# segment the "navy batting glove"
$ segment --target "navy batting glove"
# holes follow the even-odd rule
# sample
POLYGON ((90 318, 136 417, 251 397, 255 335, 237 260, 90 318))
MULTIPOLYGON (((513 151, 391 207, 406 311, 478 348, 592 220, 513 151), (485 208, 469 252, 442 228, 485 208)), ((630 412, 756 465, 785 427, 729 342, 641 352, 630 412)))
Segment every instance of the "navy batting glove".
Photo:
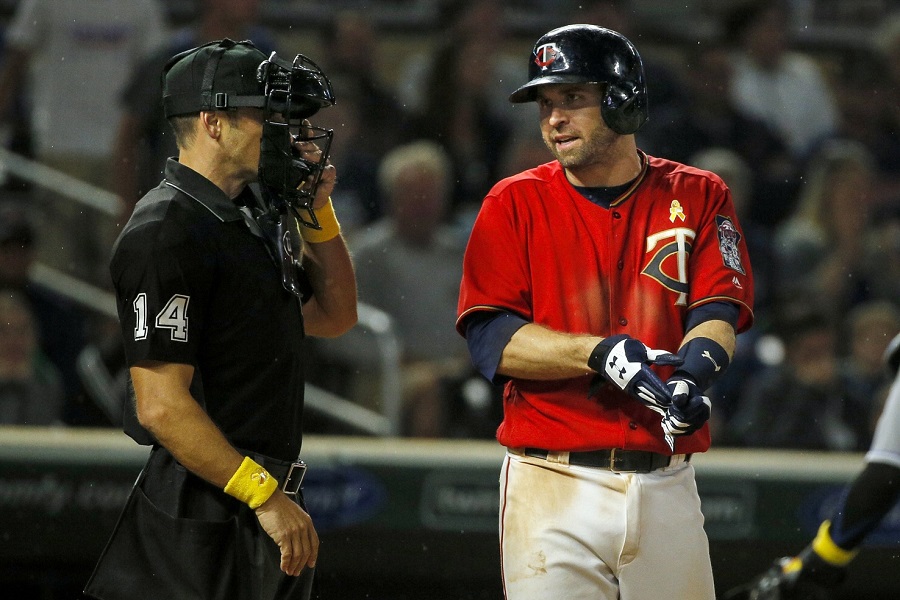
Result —
POLYGON ((672 436, 687 435, 699 430, 710 417, 711 409, 711 401, 698 387, 692 380, 682 375, 675 374, 665 383, 672 394, 672 403, 667 407, 662 423, 663 429, 667 434, 672 436))
POLYGON ((588 360, 588 366, 602 375, 605 380, 639 400, 651 409, 663 414, 672 400, 671 393, 664 382, 650 369, 649 365, 680 366, 683 361, 681 357, 663 350, 653 350, 625 333, 605 338, 593 350, 588 360))

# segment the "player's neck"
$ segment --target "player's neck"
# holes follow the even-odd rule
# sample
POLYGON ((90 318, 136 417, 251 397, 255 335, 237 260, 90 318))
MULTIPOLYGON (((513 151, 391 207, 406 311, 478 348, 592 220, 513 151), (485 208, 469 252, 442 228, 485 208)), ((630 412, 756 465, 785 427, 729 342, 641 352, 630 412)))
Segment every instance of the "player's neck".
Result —
POLYGON ((633 135, 619 137, 617 143, 609 147, 602 153, 596 156, 594 161, 579 167, 565 170, 568 180, 574 185, 580 187, 612 187, 624 184, 632 180, 640 174, 642 167, 642 158, 637 149, 633 135))

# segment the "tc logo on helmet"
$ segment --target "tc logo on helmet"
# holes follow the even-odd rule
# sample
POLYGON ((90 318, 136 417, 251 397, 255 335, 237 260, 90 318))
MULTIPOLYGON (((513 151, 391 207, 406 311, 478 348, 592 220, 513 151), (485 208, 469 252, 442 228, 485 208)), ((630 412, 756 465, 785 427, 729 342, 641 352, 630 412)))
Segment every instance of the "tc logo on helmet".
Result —
POLYGON ((547 43, 537 48, 535 52, 535 57, 534 61, 536 65, 543 69, 548 67, 558 59, 562 57, 556 44, 557 43, 547 43))

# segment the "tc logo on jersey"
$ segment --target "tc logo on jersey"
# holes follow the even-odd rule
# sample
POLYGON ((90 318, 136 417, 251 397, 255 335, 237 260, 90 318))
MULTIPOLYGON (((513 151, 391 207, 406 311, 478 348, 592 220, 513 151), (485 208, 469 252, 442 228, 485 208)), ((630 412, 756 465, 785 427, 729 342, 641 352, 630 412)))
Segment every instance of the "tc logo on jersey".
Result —
POLYGON ((687 277, 688 265, 688 258, 692 249, 691 241, 696 237, 695 230, 681 227, 665 230, 647 237, 647 252, 656 251, 647 266, 642 270, 642 274, 649 276, 665 287, 678 293, 678 297, 675 303, 679 307, 687 304, 687 297, 689 289, 687 277), (670 257, 674 257, 675 274, 665 272, 672 269, 670 257))
POLYGON ((727 216, 717 215, 716 218, 719 248, 723 258, 724 265, 742 274, 746 274, 743 265, 738 245, 742 235, 738 232, 731 219, 727 216))
POLYGON ((564 55, 559 50, 555 43, 550 43, 539 46, 535 51, 535 56, 534 63, 542 69, 546 69, 559 59, 562 63, 557 67, 564 70, 567 66, 564 55))

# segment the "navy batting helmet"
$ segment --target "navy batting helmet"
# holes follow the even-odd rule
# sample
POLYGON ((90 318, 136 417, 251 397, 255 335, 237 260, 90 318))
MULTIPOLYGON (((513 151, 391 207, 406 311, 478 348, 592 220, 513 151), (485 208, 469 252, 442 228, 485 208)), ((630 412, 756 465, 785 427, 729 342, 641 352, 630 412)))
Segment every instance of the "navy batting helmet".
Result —
POLYGON ((576 24, 557 28, 543 35, 536 43, 532 51, 528 75, 529 81, 510 95, 509 100, 514 103, 534 101, 537 86, 556 83, 589 83, 606 84, 606 90, 601 107, 601 113, 606 124, 614 131, 622 135, 634 133, 648 120, 648 106, 647 91, 642 62, 637 49, 626 37, 612 30, 588 24, 576 24))

